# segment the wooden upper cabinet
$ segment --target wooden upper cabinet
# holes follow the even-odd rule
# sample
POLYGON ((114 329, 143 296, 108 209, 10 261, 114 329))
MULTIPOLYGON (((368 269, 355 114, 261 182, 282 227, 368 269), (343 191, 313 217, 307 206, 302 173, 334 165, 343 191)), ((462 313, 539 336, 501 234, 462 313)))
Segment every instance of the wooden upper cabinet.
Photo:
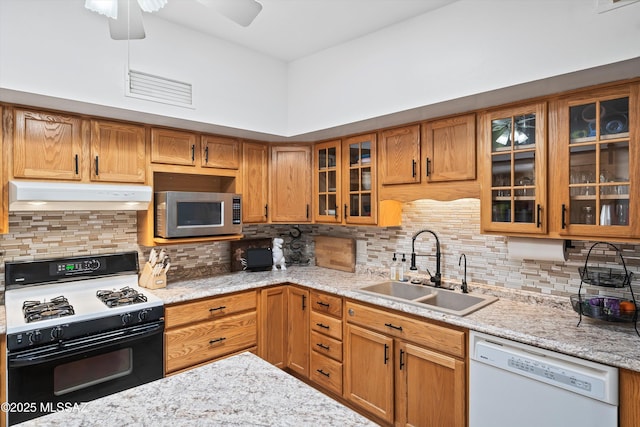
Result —
POLYGON ((420 125, 414 125, 400 128, 385 130, 380 133, 378 174, 379 173, 381 184, 385 185, 390 184, 407 184, 420 182, 420 125))
POLYGON ((508 234, 546 234, 548 229, 547 174, 547 102, 531 104, 502 109, 485 113, 481 120, 483 177, 481 201, 481 232, 498 232, 508 234))
POLYGON ((243 199, 242 214, 244 223, 264 223, 268 221, 268 187, 269 183, 268 166, 268 147, 266 143, 247 142, 243 142, 242 147, 242 193, 243 199))
POLYGON ((240 144, 237 139, 210 135, 201 136, 201 158, 203 167, 208 167, 226 169, 238 169, 240 164, 240 144))
POLYGON ((146 168, 145 153, 145 130, 143 126, 100 120, 91 120, 91 161, 92 165, 90 177, 92 181, 145 183, 145 172, 146 168))
POLYGON ((195 166, 196 162, 196 143, 197 139, 195 133, 165 129, 153 128, 151 131, 151 163, 159 163, 177 165, 195 166))
POLYGON ((314 144, 314 199, 315 205, 313 218, 317 222, 339 223, 342 222, 341 196, 341 184, 342 173, 341 154, 341 140, 335 140, 314 144))
POLYGON ((270 199, 271 221, 276 222, 308 222, 311 218, 311 170, 312 166, 311 159, 311 145, 275 145, 271 147, 271 183, 270 187, 271 195, 270 199))
POLYGON ((378 223, 377 168, 377 137, 376 133, 348 137, 343 140, 342 147, 343 176, 342 183, 343 189, 342 194, 344 219, 345 223, 374 225, 378 223))
POLYGON ((439 182, 469 180, 476 180, 476 144, 475 113, 428 122, 423 124, 422 133, 423 152, 425 156, 424 174, 428 182, 439 182))
POLYGON ((15 109, 13 152, 13 176, 17 178, 29 178, 69 180, 82 180, 82 122, 80 118, 74 116, 19 109, 15 109))

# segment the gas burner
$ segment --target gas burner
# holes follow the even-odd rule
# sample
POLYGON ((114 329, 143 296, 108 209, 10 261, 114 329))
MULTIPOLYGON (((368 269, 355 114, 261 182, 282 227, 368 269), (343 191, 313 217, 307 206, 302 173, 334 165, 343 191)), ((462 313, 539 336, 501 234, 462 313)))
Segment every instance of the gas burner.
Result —
POLYGON ((24 301, 22 310, 24 315, 25 321, 28 323, 36 321, 49 319, 72 315, 75 314, 73 307, 69 303, 67 299, 63 296, 59 296, 51 299, 49 302, 31 301, 24 301))
POLYGON ((96 295, 103 303, 109 307, 115 307, 140 303, 147 302, 147 297, 141 293, 129 287, 125 287, 118 290, 97 290, 96 295))

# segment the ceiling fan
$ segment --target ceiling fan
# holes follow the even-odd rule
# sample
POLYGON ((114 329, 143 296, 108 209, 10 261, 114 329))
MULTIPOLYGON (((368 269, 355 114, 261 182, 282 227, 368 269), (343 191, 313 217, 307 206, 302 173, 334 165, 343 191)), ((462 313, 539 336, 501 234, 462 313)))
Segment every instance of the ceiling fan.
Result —
MULTIPOLYGON (((168 0, 85 0, 85 8, 108 17, 111 37, 116 40, 145 39, 145 34, 142 19, 142 11, 150 13, 160 10, 167 4, 168 0)), ((246 27, 250 25, 262 9, 262 5, 256 0, 195 0, 206 6, 211 7, 224 16, 242 26, 246 27)))

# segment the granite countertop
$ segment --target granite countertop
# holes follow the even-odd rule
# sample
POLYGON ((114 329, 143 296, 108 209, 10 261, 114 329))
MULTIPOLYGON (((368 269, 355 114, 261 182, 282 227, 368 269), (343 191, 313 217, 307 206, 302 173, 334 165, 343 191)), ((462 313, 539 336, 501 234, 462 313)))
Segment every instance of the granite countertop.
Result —
POLYGON ((374 274, 357 274, 316 267, 291 267, 285 271, 249 272, 239 272, 169 284, 166 288, 151 291, 169 304, 283 283, 292 283, 393 309, 427 318, 564 353, 610 365, 640 372, 640 338, 636 333, 632 324, 607 323, 583 317, 582 323, 577 327, 579 316, 572 309, 568 298, 545 296, 529 292, 508 290, 504 288, 470 284, 471 293, 492 293, 500 298, 497 302, 463 317, 443 313, 414 305, 362 293, 356 290, 364 286, 385 281, 384 277, 374 274))
POLYGON ((69 409, 18 424, 22 426, 99 426, 103 427, 140 426, 195 426, 218 425, 255 426, 312 426, 375 426, 372 422, 343 405, 251 353, 244 353, 216 362, 79 405, 69 409))

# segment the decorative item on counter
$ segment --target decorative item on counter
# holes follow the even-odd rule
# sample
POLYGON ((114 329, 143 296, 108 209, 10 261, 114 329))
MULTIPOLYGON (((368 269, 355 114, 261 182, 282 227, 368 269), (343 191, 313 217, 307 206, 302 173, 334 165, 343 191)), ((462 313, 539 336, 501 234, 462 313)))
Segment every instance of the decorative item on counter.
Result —
POLYGON ((294 226, 292 231, 288 232, 291 239, 285 247, 285 256, 288 260, 288 265, 310 265, 311 259, 309 245, 303 238, 303 232, 298 226, 294 226))
POLYGON ((640 336, 637 326, 638 310, 633 288, 631 284, 633 273, 628 272, 624 259, 620 250, 617 246, 604 242, 596 242, 589 249, 584 266, 579 268, 581 281, 578 294, 569 296, 573 308, 580 316, 577 326, 581 324, 583 316, 610 322, 633 322, 636 333, 640 336), (597 266, 588 265, 593 248, 599 245, 606 245, 616 251, 616 255, 619 256, 622 268, 597 266), (583 285, 622 289, 627 287, 631 297, 630 299, 613 296, 583 296, 583 285))
POLYGON ((166 287, 167 283, 167 278, 166 274, 170 267, 170 258, 166 255, 166 251, 163 247, 159 254, 155 249, 152 249, 148 260, 145 264, 142 272, 139 278, 139 286, 150 289, 157 289, 166 287))
POLYGON ((282 248, 284 241, 282 238, 273 238, 273 244, 272 251, 273 265, 272 270, 277 271, 279 266, 281 270, 286 270, 286 265, 284 253, 282 248))

